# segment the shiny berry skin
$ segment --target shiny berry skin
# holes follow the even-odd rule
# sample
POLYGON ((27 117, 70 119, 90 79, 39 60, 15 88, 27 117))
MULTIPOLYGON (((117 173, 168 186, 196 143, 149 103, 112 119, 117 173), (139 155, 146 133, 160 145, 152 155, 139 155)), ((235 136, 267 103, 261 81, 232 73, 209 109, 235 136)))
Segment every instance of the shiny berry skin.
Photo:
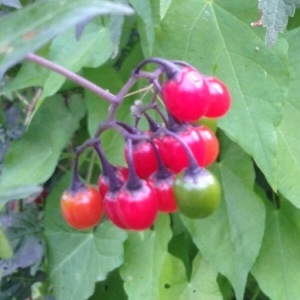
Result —
POLYGON ((177 120, 184 121, 195 121, 206 114, 210 103, 209 98, 209 92, 208 88, 206 84, 205 77, 196 70, 190 67, 184 67, 175 74, 173 78, 167 80, 165 84, 162 87, 162 97, 164 102, 167 109, 177 120))
MULTIPOLYGON (((153 146, 149 142, 145 140, 141 140, 133 143, 132 151, 133 161, 135 169, 136 172, 139 177, 143 179, 147 179, 152 173, 156 171, 158 167, 157 160, 153 146)), ((125 144, 124 153, 125 159, 128 163, 128 151, 126 146, 125 144)))
MULTIPOLYGON (((103 199, 109 189, 109 180, 108 176, 101 174, 98 179, 98 189, 103 199)), ((119 167, 115 167, 115 173, 119 179, 123 182, 124 182, 127 180, 128 176, 128 170, 127 168, 122 166, 117 166, 119 167)))
POLYGON ((158 202, 156 192, 154 188, 147 182, 141 179, 142 186, 138 189, 130 190, 125 185, 115 194, 115 199, 118 203, 118 213, 121 221, 128 229, 133 230, 144 230, 150 228, 154 224, 158 211, 158 202))
POLYGON ((216 160, 219 153, 219 142, 216 136, 213 131, 209 128, 205 126, 200 126, 195 128, 195 129, 204 143, 204 155, 203 159, 199 162, 199 166, 204 167, 206 167, 212 164, 216 160))
POLYGON ((230 108, 231 102, 231 96, 228 90, 226 85, 216 77, 206 77, 205 80, 209 90, 209 97, 210 103, 208 108, 205 114, 205 117, 214 118, 218 118, 223 116, 227 113, 230 108))
MULTIPOLYGON (((177 173, 189 165, 188 157, 184 148, 182 144, 178 140, 173 137, 169 135, 165 135, 155 141, 158 146, 160 155, 162 160, 167 167, 174 172, 177 173)), ((188 125, 184 127, 179 131, 175 133, 189 146, 195 157, 197 162, 199 163, 203 161, 205 155, 204 151, 204 143, 193 126, 188 125)))
POLYGON ((117 192, 107 191, 107 192, 104 198, 104 210, 107 217, 113 224, 122 229, 129 229, 129 227, 125 225, 121 218, 121 214, 119 206, 119 202, 117 196, 117 192))
POLYGON ((63 194, 60 201, 60 205, 62 214, 66 222, 72 227, 76 229, 88 229, 93 227, 99 223, 102 217, 104 208, 103 205, 103 200, 98 190, 91 186, 88 185, 81 188, 76 191, 66 190, 63 194))
POLYGON ((175 175, 176 174, 169 174, 171 175, 165 178, 159 178, 156 173, 154 173, 150 176, 149 181, 149 183, 155 188, 157 195, 158 203, 158 207, 159 211, 166 213, 172 213, 177 211, 177 206, 173 191, 173 186, 175 175))

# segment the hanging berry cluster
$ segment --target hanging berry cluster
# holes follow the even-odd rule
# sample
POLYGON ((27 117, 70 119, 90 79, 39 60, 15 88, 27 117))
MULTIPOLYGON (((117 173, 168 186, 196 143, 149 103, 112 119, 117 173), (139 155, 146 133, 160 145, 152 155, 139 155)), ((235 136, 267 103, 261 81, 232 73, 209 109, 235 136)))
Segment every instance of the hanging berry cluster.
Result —
POLYGON ((111 103, 107 119, 100 124, 94 137, 88 140, 76 149, 76 156, 72 183, 70 188, 64 192, 61 198, 61 210, 64 218, 69 225, 78 229, 85 229, 90 228, 98 224, 104 215, 114 224, 120 228, 127 230, 144 230, 151 227, 155 221, 158 213, 172 213, 178 210, 189 218, 202 218, 211 215, 218 206, 221 196, 221 189, 218 180, 205 168, 216 160, 219 150, 218 141, 214 133, 210 128, 203 125, 197 125, 202 118, 218 118, 223 116, 229 111, 231 100, 229 92, 225 84, 215 77, 204 76, 195 68, 182 61, 170 61, 159 58, 149 58, 139 64, 128 81, 117 95, 113 97, 109 95, 106 100, 111 103), (134 127, 116 119, 116 111, 133 84, 141 78, 147 79, 153 87, 151 100, 147 105, 138 100, 132 107, 132 113, 135 119, 134 127), (81 182, 78 172, 78 164, 79 156, 88 147, 93 147, 101 160, 102 172, 99 177, 97 188, 81 182), (127 166, 114 166, 108 161, 101 144, 101 134, 108 129, 114 129, 121 133, 125 140, 124 155, 127 166), (149 125, 149 130, 140 130, 138 125, 141 118, 145 118, 149 125), (157 69, 151 73, 142 70, 145 65, 151 63, 157 64, 157 69), (149 111, 155 111, 161 119, 160 123, 155 122, 149 111), (162 100, 162 106, 158 101, 162 100))

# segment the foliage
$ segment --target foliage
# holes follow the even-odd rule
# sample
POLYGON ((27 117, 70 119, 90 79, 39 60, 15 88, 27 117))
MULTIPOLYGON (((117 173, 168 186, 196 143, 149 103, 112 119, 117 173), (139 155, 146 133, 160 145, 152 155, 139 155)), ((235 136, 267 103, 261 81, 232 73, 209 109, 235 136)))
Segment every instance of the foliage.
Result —
MULTIPOLYGON (((2 277, 0 299, 47 299, 51 296, 58 300, 115 299, 300 299, 299 280, 300 149, 300 134, 297 126, 300 116, 299 92, 300 62, 299 16, 296 10, 299 1, 267 0, 225 0, 85 1, 81 0, 67 1, 0 1, 0 104, 2 108, 0 116, 0 203, 0 272, 2 277), (93 230, 79 231, 72 229, 63 221, 59 207, 60 196, 70 183, 70 171, 73 165, 74 149, 94 133, 99 123, 106 118, 109 103, 90 91, 43 67, 29 61, 25 58, 29 52, 34 52, 75 72, 113 93, 117 93, 141 60, 150 56, 187 61, 206 74, 217 76, 229 87, 233 101, 229 114, 219 120, 217 134, 220 141, 220 156, 210 169, 219 180, 222 188, 221 205, 213 215, 201 220, 192 220, 178 213, 159 216, 153 228, 142 232, 127 232, 116 227, 106 219, 93 230), (268 29, 253 27, 249 25, 258 17, 258 8, 262 10, 263 24, 268 29)), ((111 163, 124 165, 123 142, 118 133, 108 131, 100 138, 111 163)), ((101 167, 93 152, 85 151, 80 160, 80 174, 87 181, 96 186, 101 167)), ((118 119, 131 123, 132 118, 127 112, 133 102, 142 97, 146 82, 138 82, 132 89, 141 93, 128 96, 118 111, 118 119)))

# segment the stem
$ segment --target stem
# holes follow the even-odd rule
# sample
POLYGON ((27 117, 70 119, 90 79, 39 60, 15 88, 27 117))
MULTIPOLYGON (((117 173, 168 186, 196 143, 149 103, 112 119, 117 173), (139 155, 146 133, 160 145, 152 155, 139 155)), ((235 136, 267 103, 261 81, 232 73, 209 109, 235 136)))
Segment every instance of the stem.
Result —
POLYGON ((153 58, 149 58, 143 61, 138 65, 134 71, 134 75, 138 75, 140 71, 146 64, 151 63, 155 63, 162 67, 166 73, 168 78, 174 78, 180 69, 177 65, 172 62, 165 59, 160 58, 156 57, 151 57, 153 58))
POLYGON ((158 131, 161 126, 157 123, 149 116, 147 112, 143 112, 144 115, 147 120, 148 124, 149 124, 149 128, 151 132, 155 132, 158 131))
POLYGON ((175 133, 169 130, 165 129, 162 130, 166 133, 165 134, 172 136, 175 139, 179 141, 184 148, 188 157, 189 163, 189 168, 188 166, 189 172, 193 172, 199 169, 199 166, 195 157, 192 151, 186 142, 185 142, 175 133))
POLYGON ((96 151, 100 159, 102 166, 103 171, 103 175, 108 177, 109 183, 109 190, 114 192, 119 190, 121 187, 123 183, 118 177, 115 172, 115 170, 113 166, 109 163, 103 151, 100 141, 98 139, 97 143, 94 144, 94 148, 96 151))
POLYGON ((28 53, 30 54, 27 54, 26 59, 33 62, 45 67, 58 73, 62 75, 81 86, 88 89, 100 97, 107 101, 111 103, 115 103, 117 100, 116 101, 116 96, 109 92, 110 91, 105 90, 93 83, 79 75, 51 61, 32 53, 28 53))
POLYGON ((153 148, 157 161, 158 165, 158 169, 155 174, 155 177, 158 179, 164 179, 170 177, 172 173, 167 168, 164 164, 159 154, 159 152, 155 145, 155 143, 151 140, 150 142, 153 148))
POLYGON ((127 163, 129 171, 129 175, 128 180, 126 186, 129 191, 138 190, 142 185, 141 179, 138 177, 135 169, 133 161, 132 148, 132 141, 131 139, 127 139, 126 141, 128 153, 128 159, 127 163))
POLYGON ((73 176, 71 186, 71 191, 75 192, 84 187, 84 185, 81 180, 79 176, 79 158, 81 154, 85 149, 89 147, 93 147, 96 141, 95 139, 91 139, 89 140, 88 140, 80 146, 76 148, 75 161, 74 160, 73 176))

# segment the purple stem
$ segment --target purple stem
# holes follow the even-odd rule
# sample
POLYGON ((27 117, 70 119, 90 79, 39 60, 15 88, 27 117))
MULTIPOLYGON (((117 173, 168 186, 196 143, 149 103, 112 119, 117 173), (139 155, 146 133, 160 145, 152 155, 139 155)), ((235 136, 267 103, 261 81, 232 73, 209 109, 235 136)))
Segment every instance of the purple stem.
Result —
POLYGON ((123 183, 122 182, 118 177, 115 172, 115 171, 114 167, 110 164, 105 155, 102 148, 100 141, 98 139, 98 142, 94 144, 94 148, 98 155, 101 161, 103 171, 103 175, 108 177, 109 183, 109 189, 114 192, 119 190, 121 187, 123 183))
POLYGON ((79 158, 82 152, 88 147, 93 147, 96 141, 95 139, 90 139, 80 146, 76 148, 75 161, 74 160, 73 176, 71 186, 71 191, 74 192, 75 192, 84 187, 84 185, 81 180, 79 174, 79 158))
POLYGON ((27 54, 26 59, 33 62, 52 70, 62 75, 76 83, 81 86, 88 89, 100 97, 107 101, 111 103, 118 103, 117 97, 108 91, 103 89, 95 84, 86 79, 79 75, 51 61, 32 53, 28 53, 30 54, 27 54))
POLYGON ((128 154, 128 159, 127 163, 129 171, 129 175, 128 180, 126 185, 127 189, 131 191, 139 189, 142 185, 141 179, 138 177, 135 169, 133 161, 132 146, 132 141, 131 139, 127 139, 126 141, 128 154))
POLYGON ((188 157, 189 163, 188 169, 190 173, 192 173, 200 168, 195 157, 192 151, 186 142, 185 142, 175 133, 169 130, 162 128, 160 129, 166 134, 171 136, 175 139, 179 141, 184 148, 188 157))

